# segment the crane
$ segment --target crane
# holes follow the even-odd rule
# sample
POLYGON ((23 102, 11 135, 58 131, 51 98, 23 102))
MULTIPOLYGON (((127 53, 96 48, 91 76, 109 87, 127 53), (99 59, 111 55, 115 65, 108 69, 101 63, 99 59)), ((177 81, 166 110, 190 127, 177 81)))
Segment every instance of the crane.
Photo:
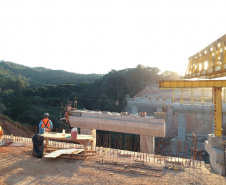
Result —
POLYGON ((212 87, 212 92, 214 108, 214 135, 221 137, 222 135, 222 88, 226 86, 226 80, 211 80, 213 79, 226 76, 226 34, 221 37, 203 49, 187 59, 189 61, 184 78, 188 80, 172 81, 159 81, 159 88, 171 88, 175 89, 180 88, 180 89, 187 88, 205 88, 212 87), (195 78, 201 78, 203 79, 199 80, 189 80, 195 78))

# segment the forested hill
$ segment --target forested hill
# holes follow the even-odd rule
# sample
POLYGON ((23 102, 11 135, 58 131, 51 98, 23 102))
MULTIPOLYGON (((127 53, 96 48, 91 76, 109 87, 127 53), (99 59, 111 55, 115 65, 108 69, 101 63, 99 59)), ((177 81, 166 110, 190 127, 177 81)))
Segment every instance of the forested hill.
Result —
MULTIPOLYGON (((45 69, 32 69, 10 63, 2 63, 2 68, 8 65, 10 70, 4 70, 9 77, 15 78, 19 76, 21 79, 30 83, 29 79, 33 78, 36 84, 42 84, 42 87, 22 89, 23 90, 17 89, 11 93, 0 91, 0 113, 3 113, 12 119, 20 122, 35 125, 39 122, 42 117, 44 112, 50 113, 50 118, 54 123, 55 127, 59 126, 61 107, 61 103, 66 103, 69 101, 75 101, 75 96, 78 103, 78 108, 81 109, 95 110, 117 112, 122 112, 126 104, 126 96, 128 95, 132 97, 146 87, 156 83, 160 80, 174 80, 179 79, 178 73, 166 71, 161 74, 159 69, 155 67, 147 67, 139 65, 135 68, 126 69, 117 71, 113 70, 101 78, 91 82, 76 83, 56 85, 46 85, 48 82, 42 74, 46 71, 51 72, 45 69), (36 78, 32 72, 41 75, 36 78), (27 76, 22 76, 22 70, 27 76), (119 101, 119 106, 115 103, 119 101), (11 64, 14 67, 10 67, 11 64), (17 65, 18 69, 15 69, 17 65)), ((59 79, 59 73, 55 74, 55 78, 59 79)), ((1 76, 0 80, 6 80, 7 78, 1 76)), ((68 78, 65 72, 65 76, 68 78)))
POLYGON ((7 62, 2 60, 0 62, 0 87, 1 91, 11 91, 40 87, 50 85, 56 85, 76 83, 91 82, 101 78, 104 75, 96 74, 80 74, 68 72, 61 70, 55 70, 47 69, 42 67, 32 68, 17 64, 11 62, 7 62))

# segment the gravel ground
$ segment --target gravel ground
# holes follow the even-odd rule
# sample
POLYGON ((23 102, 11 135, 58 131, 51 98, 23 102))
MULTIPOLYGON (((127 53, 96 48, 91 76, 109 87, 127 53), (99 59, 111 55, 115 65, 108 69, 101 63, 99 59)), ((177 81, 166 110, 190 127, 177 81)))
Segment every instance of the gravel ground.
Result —
POLYGON ((55 159, 48 159, 44 158, 38 159, 31 155, 32 148, 24 146, 20 147, 12 147, 9 146, 5 147, 0 147, 0 184, 19 184, 17 185, 26 184, 32 185, 33 184, 171 184, 206 184, 217 185, 226 184, 226 178, 209 172, 204 166, 200 169, 186 168, 182 171, 176 171, 164 168, 166 167, 161 164, 157 164, 156 162, 143 163, 139 161, 135 161, 130 158, 111 158, 105 155, 100 155, 89 157, 86 161, 70 159, 63 159, 59 158, 55 159), (154 168, 158 170, 150 170, 154 168))

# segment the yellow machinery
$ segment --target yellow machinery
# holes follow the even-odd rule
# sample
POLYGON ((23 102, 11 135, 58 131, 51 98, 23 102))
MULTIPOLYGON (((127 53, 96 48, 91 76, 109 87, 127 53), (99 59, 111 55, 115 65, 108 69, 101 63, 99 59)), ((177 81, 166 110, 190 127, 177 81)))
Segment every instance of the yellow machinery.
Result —
POLYGON ((226 87, 226 80, 212 80, 210 79, 226 76, 226 34, 214 42, 199 52, 189 58, 189 63, 186 71, 185 78, 187 79, 203 77, 206 80, 196 80, 190 81, 192 80, 174 81, 159 81, 159 88, 172 88, 176 89, 191 88, 208 88, 212 87, 212 92, 214 108, 214 135, 221 137, 222 135, 222 87, 226 87))

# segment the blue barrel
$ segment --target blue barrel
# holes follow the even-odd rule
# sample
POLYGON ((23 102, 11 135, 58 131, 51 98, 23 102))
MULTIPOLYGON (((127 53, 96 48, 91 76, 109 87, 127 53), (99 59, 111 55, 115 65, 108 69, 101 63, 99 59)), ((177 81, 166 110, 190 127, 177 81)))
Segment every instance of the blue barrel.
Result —
POLYGON ((39 128, 39 134, 44 134, 45 132, 45 128, 39 128))

